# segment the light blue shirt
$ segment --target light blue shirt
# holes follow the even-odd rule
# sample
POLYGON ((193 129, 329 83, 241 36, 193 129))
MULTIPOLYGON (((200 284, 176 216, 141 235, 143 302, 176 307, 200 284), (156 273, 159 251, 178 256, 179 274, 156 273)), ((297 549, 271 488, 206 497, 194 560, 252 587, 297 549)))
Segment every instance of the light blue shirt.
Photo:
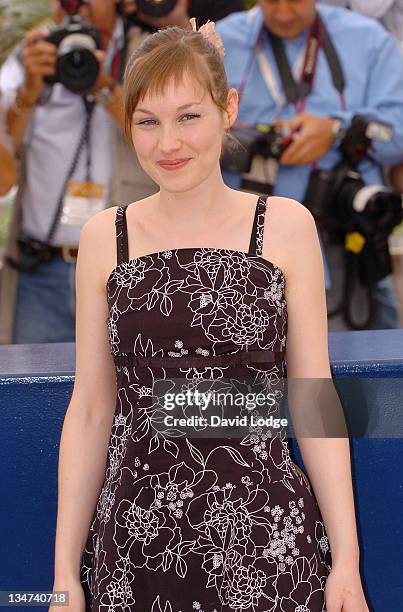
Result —
MULTIPOLYGON (((352 12, 335 7, 318 5, 318 10, 327 28, 340 59, 346 83, 344 94, 347 111, 342 111, 339 94, 333 84, 328 64, 323 52, 319 53, 315 80, 312 91, 306 102, 305 113, 328 117, 339 117, 349 123, 355 114, 360 114, 392 124, 394 132, 391 143, 373 142, 373 156, 378 164, 368 160, 363 161, 360 168, 364 181, 368 184, 383 184, 380 164, 394 164, 403 160, 403 62, 397 43, 377 22, 352 12)), ((235 13, 218 22, 216 28, 222 37, 226 51, 225 64, 229 85, 238 89, 251 53, 264 20, 262 10, 258 6, 249 11, 235 13)), ((275 104, 263 78, 258 63, 254 61, 250 71, 240 106, 238 120, 250 123, 271 123, 275 115, 275 104)), ((298 166, 281 166, 277 178, 274 194, 289 197, 303 201, 312 165, 298 166)), ((306 32, 293 40, 284 40, 286 52, 291 66, 295 63, 305 45, 307 36, 306 32)), ((335 146, 317 164, 319 168, 330 169, 342 159, 335 146)), ((264 36, 264 49, 280 90, 281 82, 270 45, 264 36)), ((280 118, 287 119, 296 115, 294 104, 287 103, 279 114, 280 118)), ((234 187, 240 187, 240 177, 224 173, 225 179, 234 187)))
MULTIPOLYGON (((388 143, 373 142, 373 155, 375 162, 366 159, 359 165, 364 182, 368 184, 383 184, 381 164, 394 164, 403 160, 403 61, 397 42, 374 20, 341 8, 317 4, 317 8, 326 26, 341 63, 346 83, 344 94, 346 110, 342 110, 340 95, 333 85, 331 73, 323 49, 319 52, 316 73, 312 91, 306 101, 305 112, 323 117, 338 117, 349 123, 356 113, 391 124, 394 131, 392 140, 388 143)), ((216 28, 222 38, 226 51, 225 64, 229 85, 239 89, 264 20, 261 8, 257 6, 250 11, 234 13, 218 22, 216 28)), ((276 118, 276 105, 263 77, 256 58, 249 70, 246 84, 240 104, 238 121, 248 123, 270 123, 276 118)), ((303 203, 312 165, 297 166, 280 166, 273 194, 293 198, 303 203)), ((293 40, 284 39, 285 50, 291 67, 295 65, 304 50, 308 33, 305 32, 293 40)), ((282 90, 281 82, 268 37, 263 36, 263 48, 275 79, 278 90, 282 90)), ((317 164, 318 168, 331 169, 342 159, 335 145, 317 164)), ((294 117, 296 113, 293 103, 286 103, 277 116, 283 119, 294 117)), ((231 187, 240 188, 241 176, 224 172, 224 180, 231 187)), ((330 285, 325 261, 326 287, 330 285)))
POLYGON ((380 20, 386 29, 394 35, 400 44, 402 52, 403 50, 403 0, 320 0, 327 4, 331 4, 354 10, 364 15, 380 20))

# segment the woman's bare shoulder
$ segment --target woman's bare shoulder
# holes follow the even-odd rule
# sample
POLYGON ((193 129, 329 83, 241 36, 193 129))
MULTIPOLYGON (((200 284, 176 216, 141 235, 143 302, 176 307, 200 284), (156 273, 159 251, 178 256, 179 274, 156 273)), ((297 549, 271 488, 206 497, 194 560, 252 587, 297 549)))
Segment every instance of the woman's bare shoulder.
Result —
POLYGON ((115 223, 117 211, 120 206, 111 206, 100 211, 91 217, 82 227, 80 235, 80 244, 85 241, 86 248, 94 247, 94 249, 101 245, 108 250, 109 243, 115 238, 115 223))
POLYGON ((79 264, 85 261, 86 264, 84 269, 91 270, 92 275, 97 277, 97 281, 102 284, 107 277, 107 269, 116 258, 116 241, 115 222, 118 206, 111 206, 100 211, 87 220, 81 229, 79 243, 79 253, 77 263, 78 267, 83 267, 79 264))
POLYGON ((306 219, 313 219, 312 215, 308 208, 303 203, 291 198, 279 196, 272 196, 267 199, 267 205, 269 212, 271 211, 272 216, 276 217, 281 216, 283 222, 286 222, 290 226, 296 222, 306 219))
MULTIPOLYGON (((106 208, 92 216, 84 225, 81 231, 79 247, 83 249, 86 258, 91 259, 94 265, 101 275, 101 282, 105 282, 114 268, 117 264, 116 235, 116 227, 115 223, 118 208, 123 205, 115 205, 106 208)), ((141 200, 136 201, 126 206, 135 206, 136 211, 141 211, 150 199, 150 196, 141 200)), ((130 217, 133 212, 131 209, 130 217)))
POLYGON ((290 198, 278 196, 273 196, 267 199, 267 208, 265 218, 265 224, 263 244, 263 256, 277 264, 288 276, 296 257, 303 256, 303 252, 310 247, 313 238, 317 233, 315 221, 311 213, 305 205, 298 201, 290 198))

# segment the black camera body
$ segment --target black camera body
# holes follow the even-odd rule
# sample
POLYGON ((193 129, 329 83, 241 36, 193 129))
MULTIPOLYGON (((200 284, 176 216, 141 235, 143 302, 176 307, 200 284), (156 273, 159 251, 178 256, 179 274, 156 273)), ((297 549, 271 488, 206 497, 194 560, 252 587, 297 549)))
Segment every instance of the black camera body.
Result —
POLYGON ((136 0, 137 9, 147 16, 156 18, 163 17, 169 14, 175 7, 177 3, 177 0, 136 0))
POLYGON ((292 141, 279 125, 261 124, 256 124, 255 126, 235 128, 231 130, 231 135, 237 139, 241 146, 235 150, 231 147, 227 146, 221 159, 221 166, 224 171, 241 174, 248 173, 251 168, 254 156, 260 156, 266 159, 272 159, 279 160, 283 153, 290 143, 292 141))
POLYGON ((351 126, 347 131, 340 146, 342 161, 334 168, 330 170, 313 169, 311 175, 304 201, 320 227, 326 230, 333 242, 343 242, 347 233, 358 232, 364 239, 362 251, 357 251, 360 255, 360 283, 367 285, 376 282, 391 272, 391 264, 388 246, 388 238, 394 227, 403 220, 402 197, 384 185, 366 185, 362 179, 358 169, 358 163, 368 156, 372 140, 391 140, 391 128, 386 124, 369 120, 358 115, 353 118, 351 126))
POLYGON ((94 53, 96 49, 101 49, 101 38, 99 32, 89 24, 84 21, 79 14, 79 8, 84 4, 84 0, 62 0, 61 4, 68 14, 59 28, 51 32, 45 39, 58 47, 58 57, 56 61, 55 75, 44 77, 47 84, 61 83, 72 92, 78 94, 84 94, 92 88, 98 77, 100 68, 99 63, 94 53))

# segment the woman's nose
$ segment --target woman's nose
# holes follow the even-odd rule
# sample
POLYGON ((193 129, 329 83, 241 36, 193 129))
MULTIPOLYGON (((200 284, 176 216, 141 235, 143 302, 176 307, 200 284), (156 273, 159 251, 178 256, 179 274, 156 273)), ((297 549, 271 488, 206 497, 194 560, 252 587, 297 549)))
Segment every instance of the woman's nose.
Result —
POLYGON ((175 151, 180 148, 181 144, 180 140, 178 137, 177 130, 174 126, 170 127, 166 126, 160 130, 159 147, 161 152, 168 153, 175 151))

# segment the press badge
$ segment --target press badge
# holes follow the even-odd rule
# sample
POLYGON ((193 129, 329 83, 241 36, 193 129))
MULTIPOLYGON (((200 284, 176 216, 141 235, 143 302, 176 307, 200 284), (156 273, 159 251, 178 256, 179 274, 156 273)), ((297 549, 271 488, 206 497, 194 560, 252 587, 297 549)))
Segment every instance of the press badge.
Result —
POLYGON ((60 221, 63 224, 73 226, 81 226, 94 215, 105 208, 105 185, 89 182, 85 182, 69 181, 64 199, 62 213, 60 221))

